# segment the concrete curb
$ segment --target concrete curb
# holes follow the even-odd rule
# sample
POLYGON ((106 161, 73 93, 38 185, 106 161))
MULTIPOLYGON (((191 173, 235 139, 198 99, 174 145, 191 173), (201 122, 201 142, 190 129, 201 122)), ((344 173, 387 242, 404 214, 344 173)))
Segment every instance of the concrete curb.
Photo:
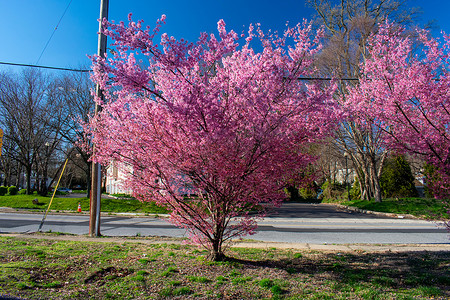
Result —
POLYGON ((368 210, 364 210, 359 208, 335 203, 322 203, 322 205, 328 205, 338 207, 338 208, 346 210, 365 214, 369 214, 387 217, 391 218, 406 219, 423 219, 409 214, 401 214, 389 213, 372 211, 368 210))
MULTIPOLYGON (((298 243, 273 242, 247 241, 233 241, 231 248, 242 248, 275 249, 307 251, 334 252, 370 252, 368 253, 387 252, 399 253, 406 252, 450 252, 450 244, 320 244, 298 243)), ((181 238, 161 237, 158 236, 145 238, 121 237, 91 237, 84 235, 57 235, 37 233, 20 234, 10 233, 2 233, 0 236, 4 237, 17 238, 42 239, 60 241, 67 241, 117 243, 122 243, 127 242, 131 243, 154 244, 182 244, 186 239, 181 238)))

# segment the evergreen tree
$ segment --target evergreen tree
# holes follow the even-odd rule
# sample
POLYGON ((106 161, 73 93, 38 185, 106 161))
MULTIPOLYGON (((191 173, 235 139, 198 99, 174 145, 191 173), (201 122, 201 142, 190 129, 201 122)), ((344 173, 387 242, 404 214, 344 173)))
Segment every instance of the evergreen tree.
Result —
POLYGON ((391 157, 387 160, 383 168, 380 180, 383 195, 385 198, 402 197, 413 197, 418 196, 417 190, 415 188, 414 181, 414 177, 411 171, 410 166, 403 155, 399 155, 391 157))

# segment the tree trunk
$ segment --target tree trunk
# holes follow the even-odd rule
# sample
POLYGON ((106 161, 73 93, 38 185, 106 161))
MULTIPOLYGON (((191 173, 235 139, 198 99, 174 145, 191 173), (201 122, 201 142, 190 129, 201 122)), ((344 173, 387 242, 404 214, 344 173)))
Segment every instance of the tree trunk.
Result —
POLYGON ((26 179, 27 195, 28 195, 32 194, 31 189, 31 179, 32 169, 31 167, 27 167, 26 170, 26 179))
POLYGON ((368 171, 366 166, 363 166, 362 171, 363 169, 364 175, 364 196, 363 200, 369 201, 371 197, 372 192, 371 189, 370 176, 369 171, 368 171))
POLYGON ((11 170, 12 168, 10 164, 8 164, 7 173, 5 173, 5 179, 4 184, 5 186, 9 186, 11 181, 12 170, 11 170))
POLYGON ((90 161, 88 164, 89 168, 86 171, 87 182, 86 189, 86 197, 89 198, 90 198, 91 188, 91 173, 90 171, 92 167, 92 163, 90 161))
POLYGON ((377 176, 376 162, 373 158, 371 161, 371 165, 372 164, 370 169, 372 174, 371 175, 372 182, 374 195, 373 194, 375 202, 382 202, 381 191, 381 189, 378 174, 377 176))
POLYGON ((210 243, 212 244, 212 248, 209 255, 209 259, 213 261, 222 261, 224 260, 226 256, 224 254, 222 250, 222 242, 220 238, 216 238, 210 243))
POLYGON ((41 189, 40 187, 41 193, 39 193, 43 196, 47 196, 48 192, 47 180, 48 174, 48 165, 47 161, 46 161, 44 166, 42 182, 41 183, 41 189))
POLYGON ((39 194, 41 191, 40 185, 41 179, 41 175, 39 171, 38 172, 38 168, 36 168, 34 187, 33 189, 36 189, 38 192, 39 194))
POLYGON ((18 163, 17 169, 17 173, 15 186, 19 188, 21 186, 20 182, 22 175, 22 166, 19 164, 18 163))

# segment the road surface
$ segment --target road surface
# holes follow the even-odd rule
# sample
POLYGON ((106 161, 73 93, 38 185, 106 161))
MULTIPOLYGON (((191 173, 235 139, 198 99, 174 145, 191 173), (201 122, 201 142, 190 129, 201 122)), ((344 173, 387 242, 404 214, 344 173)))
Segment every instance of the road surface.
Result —
MULTIPOLYGON (((326 205, 313 205, 289 203, 285 205, 274 214, 259 222, 257 234, 247 237, 257 241, 321 244, 347 244, 356 243, 379 244, 449 244, 449 235, 443 228, 439 227, 435 223, 422 220, 389 218, 335 209, 334 207, 326 205)), ((101 233, 105 236, 156 236, 185 237, 187 232, 172 225, 163 219, 148 217, 133 217, 122 215, 101 216, 101 233)), ((89 215, 67 215, 49 214, 41 231, 61 232, 75 234, 88 234, 89 215)), ((33 214, 4 212, 0 212, 0 233, 21 233, 37 231, 42 218, 42 214, 33 214)))

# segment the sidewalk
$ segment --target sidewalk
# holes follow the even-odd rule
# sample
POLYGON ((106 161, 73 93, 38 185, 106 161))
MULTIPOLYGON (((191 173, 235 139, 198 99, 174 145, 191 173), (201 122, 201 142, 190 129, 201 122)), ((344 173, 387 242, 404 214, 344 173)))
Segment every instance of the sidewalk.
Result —
MULTIPOLYGON (((288 249, 308 251, 333 252, 367 252, 371 253, 380 252, 391 252, 395 253, 408 252, 446 252, 450 251, 450 244, 338 244, 319 244, 297 243, 265 242, 246 240, 238 241, 233 241, 232 248, 248 248, 271 249, 275 248, 280 249, 288 249)), ((131 243, 154 244, 182 244, 184 240, 180 238, 160 237, 137 238, 133 237, 91 237, 84 235, 57 235, 36 233, 30 234, 0 234, 2 237, 25 238, 33 239, 60 240, 87 242, 122 243, 127 242, 131 243)))

